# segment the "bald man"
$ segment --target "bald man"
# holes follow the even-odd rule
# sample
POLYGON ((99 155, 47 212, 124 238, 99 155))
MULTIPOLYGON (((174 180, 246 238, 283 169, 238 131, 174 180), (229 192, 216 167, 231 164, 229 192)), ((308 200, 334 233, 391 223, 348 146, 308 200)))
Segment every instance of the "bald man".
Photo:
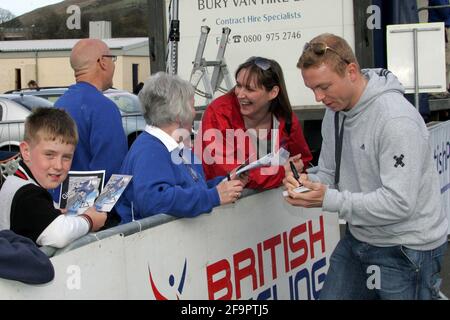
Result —
MULTIPOLYGON (((76 80, 76 84, 70 86, 66 93, 57 100, 55 106, 66 110, 76 122, 79 135, 79 142, 76 148, 71 170, 89 171, 94 170, 107 170, 105 179, 107 182, 113 173, 118 173, 128 148, 125 134, 122 124, 121 115, 115 103, 103 95, 102 91, 111 87, 115 66, 116 56, 112 55, 106 43, 97 39, 82 39, 76 43, 71 52, 70 61, 76 80)), ((54 200, 59 201, 59 192, 52 192, 54 200)))

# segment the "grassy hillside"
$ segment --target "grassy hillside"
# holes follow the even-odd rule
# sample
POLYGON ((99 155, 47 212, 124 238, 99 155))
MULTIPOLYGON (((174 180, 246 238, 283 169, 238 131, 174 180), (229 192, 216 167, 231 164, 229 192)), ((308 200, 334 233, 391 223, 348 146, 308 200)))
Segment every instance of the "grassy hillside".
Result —
POLYGON ((2 25, 4 27, 26 28, 32 39, 52 39, 75 38, 87 37, 89 33, 89 21, 96 21, 103 20, 112 21, 112 37, 136 37, 147 36, 148 19, 147 0, 67 0, 65 1, 38 9, 18 17, 2 25), (76 5, 80 7, 81 11, 81 30, 69 30, 65 24, 70 15, 66 11, 70 5, 76 5))

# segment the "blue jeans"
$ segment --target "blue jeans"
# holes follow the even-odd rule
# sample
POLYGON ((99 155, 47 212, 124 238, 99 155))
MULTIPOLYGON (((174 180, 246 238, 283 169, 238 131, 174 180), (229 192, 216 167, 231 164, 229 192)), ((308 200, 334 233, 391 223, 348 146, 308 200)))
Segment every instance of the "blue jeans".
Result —
POLYGON ((439 298, 440 285, 442 281, 440 274, 442 260, 447 247, 447 242, 433 250, 421 251, 410 249, 400 245, 389 247, 378 247, 359 241, 353 237, 347 229, 345 236, 339 242, 330 259, 330 266, 319 298, 325 300, 355 299, 360 300, 376 299, 415 300, 427 300, 439 298))

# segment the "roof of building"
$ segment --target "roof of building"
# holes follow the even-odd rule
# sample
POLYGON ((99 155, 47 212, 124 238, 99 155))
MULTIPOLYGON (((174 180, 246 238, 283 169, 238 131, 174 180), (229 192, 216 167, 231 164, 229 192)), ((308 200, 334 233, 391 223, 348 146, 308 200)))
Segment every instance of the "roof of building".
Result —
MULTIPOLYGON (((26 52, 33 51, 70 51, 73 47, 80 39, 54 39, 50 40, 29 40, 7 41, 0 41, 0 52, 26 52)), ((128 50, 143 46, 148 44, 148 38, 142 37, 137 38, 121 38, 101 39, 107 44, 110 49, 128 50)))

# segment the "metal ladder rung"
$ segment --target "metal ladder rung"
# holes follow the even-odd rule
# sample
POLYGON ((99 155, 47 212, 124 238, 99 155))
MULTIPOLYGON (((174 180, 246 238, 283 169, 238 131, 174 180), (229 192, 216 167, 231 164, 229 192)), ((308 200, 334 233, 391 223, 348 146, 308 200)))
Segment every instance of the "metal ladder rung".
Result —
POLYGON ((212 99, 215 92, 219 90, 223 91, 229 89, 233 86, 224 56, 226 47, 231 30, 230 28, 222 28, 222 35, 217 55, 215 61, 206 61, 203 57, 205 48, 210 30, 209 26, 201 26, 201 33, 194 61, 193 62, 193 69, 190 78, 190 82, 196 90, 196 93, 206 98, 208 104, 212 99), (205 92, 197 88, 201 80, 202 80, 205 92), (207 67, 213 67, 213 71, 210 79, 207 67), (224 80, 226 89, 219 87, 224 80))

